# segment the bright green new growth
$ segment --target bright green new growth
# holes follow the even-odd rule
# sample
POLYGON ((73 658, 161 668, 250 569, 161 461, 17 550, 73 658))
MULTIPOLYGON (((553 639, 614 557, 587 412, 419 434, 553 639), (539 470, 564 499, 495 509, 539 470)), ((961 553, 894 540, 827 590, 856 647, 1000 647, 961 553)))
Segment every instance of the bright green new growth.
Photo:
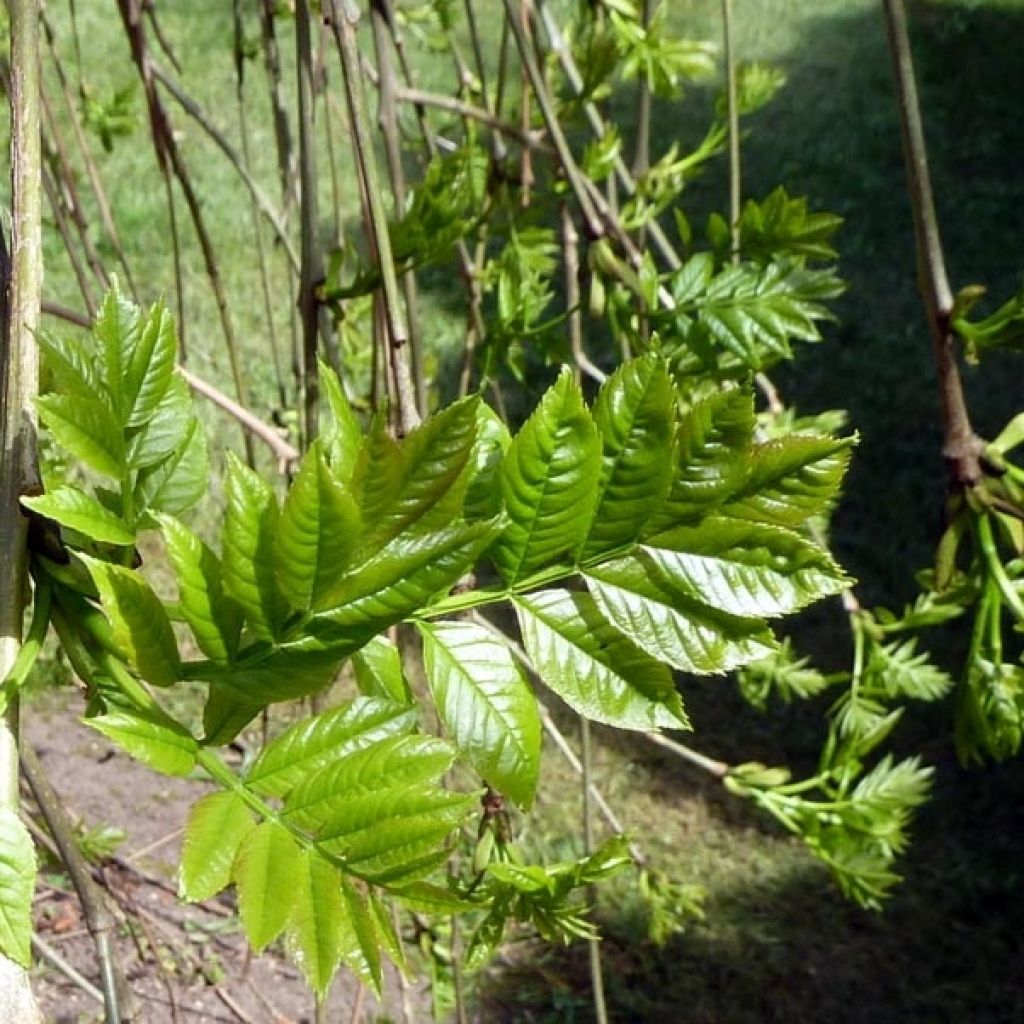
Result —
MULTIPOLYGON (((778 647, 767 623, 845 586, 842 572, 801 526, 834 500, 850 443, 805 435, 759 442, 748 392, 730 388, 692 405, 678 392, 664 359, 654 352, 622 365, 588 405, 570 373, 563 371, 509 445, 476 397, 444 409, 399 442, 376 419, 363 434, 330 370, 321 369, 328 419, 284 494, 232 457, 228 464, 219 555, 176 517, 199 493, 187 474, 206 449, 172 364, 173 332, 163 310, 141 315, 114 291, 89 339, 47 339, 44 347, 61 391, 40 401, 55 441, 115 484, 90 491, 67 482, 24 504, 63 527, 65 565, 38 554, 33 571, 53 590, 53 625, 90 692, 87 721, 133 756, 170 775, 201 769, 222 788, 196 803, 187 826, 180 883, 183 897, 198 900, 236 884, 243 927, 256 950, 283 934, 314 989, 323 993, 340 964, 379 986, 382 954, 400 955, 382 899, 485 912, 472 944, 474 958, 498 941, 510 916, 533 922, 551 937, 589 934, 572 892, 627 861, 620 851, 559 867, 518 866, 504 841, 493 844, 499 864, 483 859, 474 883, 428 881, 449 856, 449 837, 474 815, 480 790, 447 788, 441 780, 457 761, 486 785, 490 802, 500 794, 528 809, 538 784, 541 730, 536 697, 500 633, 464 618, 471 611, 508 601, 517 614, 530 664, 547 687, 592 720, 627 729, 689 728, 670 668, 714 674, 764 658, 778 647), (350 661, 361 694, 292 727, 266 745, 244 776, 235 774, 215 753, 268 704, 322 691, 350 661), (423 640, 429 699, 448 739, 427 735, 396 649, 381 634, 404 621, 415 624, 423 640), (177 583, 177 602, 168 606, 152 589, 131 547, 139 531, 160 530, 177 583), (202 738, 173 719, 149 690, 187 679, 209 684, 202 738), (72 432, 54 410, 88 399, 95 414, 72 432), (186 623, 204 659, 182 661, 171 619, 186 623)), ((775 814, 774 791, 736 778, 775 814)), ((879 656, 913 671, 909 652, 879 648, 879 656)), ((829 833, 814 833, 823 857, 841 860, 829 833)), ((13 920, 25 917, 13 896, 5 905, 13 920)))

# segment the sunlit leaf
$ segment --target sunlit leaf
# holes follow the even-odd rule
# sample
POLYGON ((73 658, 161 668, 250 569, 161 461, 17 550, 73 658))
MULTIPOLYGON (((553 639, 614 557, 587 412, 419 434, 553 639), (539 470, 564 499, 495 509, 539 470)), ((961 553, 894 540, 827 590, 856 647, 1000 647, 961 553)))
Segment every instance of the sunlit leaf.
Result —
POLYGON ((428 685, 440 718, 462 754, 494 789, 512 798, 519 806, 531 806, 540 771, 541 725, 535 698, 506 645, 482 627, 464 621, 419 625, 424 642, 424 661, 428 685))

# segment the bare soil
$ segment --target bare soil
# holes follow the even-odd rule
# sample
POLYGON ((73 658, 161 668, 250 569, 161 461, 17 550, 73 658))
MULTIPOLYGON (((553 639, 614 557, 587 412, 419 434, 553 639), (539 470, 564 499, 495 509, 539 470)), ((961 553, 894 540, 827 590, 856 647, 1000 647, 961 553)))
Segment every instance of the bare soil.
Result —
MULTIPOLYGON (((212 1022, 266 1024, 298 1024, 314 1020, 313 1000, 299 973, 276 946, 262 956, 250 956, 234 916, 230 893, 208 904, 184 905, 175 896, 182 827, 191 804, 208 789, 201 781, 160 776, 114 750, 104 739, 80 723, 73 710, 47 700, 34 704, 25 717, 24 730, 50 780, 73 817, 89 829, 105 824, 122 830, 127 838, 100 870, 119 924, 114 942, 137 1007, 137 1019, 147 1024, 212 1022)), ((53 861, 43 863, 36 896, 35 925, 40 939, 94 986, 99 986, 96 953, 66 876, 53 861)), ((103 1020, 101 1004, 63 972, 47 962, 37 949, 35 986, 48 1024, 81 1024, 103 1020)), ((333 987, 324 1016, 325 1021, 373 1020, 385 1012, 372 995, 364 992, 358 1013, 359 987, 352 976, 341 974, 333 987)))

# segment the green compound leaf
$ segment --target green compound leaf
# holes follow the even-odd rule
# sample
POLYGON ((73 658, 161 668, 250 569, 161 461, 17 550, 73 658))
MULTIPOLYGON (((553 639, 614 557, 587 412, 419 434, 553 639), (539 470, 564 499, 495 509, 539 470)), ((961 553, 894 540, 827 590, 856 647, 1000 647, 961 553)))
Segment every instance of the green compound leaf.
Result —
POLYGON ((359 511, 351 495, 328 467, 319 444, 315 444, 304 457, 284 503, 276 533, 274 554, 276 577, 280 591, 294 609, 305 611, 317 606, 338 584, 357 542, 360 526, 359 511))
POLYGON ((130 433, 127 440, 126 457, 129 468, 142 469, 157 465, 179 449, 188 436, 193 418, 193 408, 190 392, 183 378, 174 374, 166 387, 158 404, 144 423, 130 433))
POLYGON ((71 486, 61 486, 37 497, 23 497, 20 502, 27 508, 95 541, 120 546, 131 546, 135 544, 135 533, 121 518, 113 514, 94 497, 71 486))
POLYGON ((244 712, 241 705, 247 705, 252 713, 271 703, 297 699, 318 692, 333 682, 345 657, 355 649, 354 643, 346 647, 333 646, 326 649, 282 646, 249 663, 241 659, 234 664, 190 663, 185 666, 187 678, 205 681, 231 695, 238 704, 232 708, 221 704, 219 711, 231 710, 231 715, 244 712))
POLYGON ((356 474, 356 484, 361 495, 360 505, 365 526, 362 548, 364 555, 377 550, 392 539, 414 527, 424 530, 446 526, 458 515, 465 487, 457 485, 465 470, 476 437, 476 397, 458 402, 432 417, 397 444, 384 433, 383 421, 378 420, 362 452, 356 474))
POLYGON ((159 303, 149 312, 139 332, 129 332, 128 341, 137 339, 137 343, 122 352, 122 367, 121 390, 124 421, 128 427, 135 428, 147 423, 162 404, 166 392, 172 380, 178 345, 171 314, 159 303))
POLYGON ((274 547, 278 527, 279 511, 272 487, 229 453, 227 478, 225 486, 226 506, 222 543, 223 578, 225 590, 244 609, 247 624, 256 637, 273 640, 278 629, 283 611, 274 573, 274 547))
POLYGON ((468 474, 468 485, 463 505, 463 516, 469 521, 493 518, 501 512, 501 499, 498 478, 501 462, 511 440, 508 429, 502 419, 487 405, 481 402, 477 405, 476 438, 467 468, 468 474))
POLYGON ((209 462, 206 439, 200 423, 190 413, 190 423, 178 447, 159 463, 139 473, 135 494, 136 502, 139 508, 175 515, 180 514, 193 506, 208 492, 209 462))
POLYGON ((507 646, 482 627, 463 622, 418 625, 424 641, 424 657, 427 680, 439 716, 461 752, 488 784, 526 809, 532 804, 539 776, 541 744, 541 724, 535 698, 507 646))
POLYGON ((651 563, 681 593, 732 615, 749 618, 773 618, 793 612, 820 598, 839 593, 849 582, 826 551, 790 530, 717 516, 706 518, 698 527, 680 527, 651 539, 642 549, 651 563))
POLYGON ((327 418, 321 434, 324 453, 333 473, 344 482, 348 482, 352 477, 362 444, 363 436, 359 423, 344 393, 343 387, 334 371, 321 360, 318 365, 321 394, 326 397, 327 418))
POLYGON ((387 738, 332 763, 302 781, 285 799, 285 818, 313 834, 324 851, 343 858, 350 872, 380 885, 414 877, 433 869, 446 854, 442 841, 468 813, 476 797, 440 788, 436 780, 453 763, 454 751, 450 745, 434 738, 402 736, 387 738))
POLYGON ((159 516, 158 520, 164 535, 167 553, 177 579, 180 609, 202 652, 215 661, 231 662, 236 651, 241 623, 240 609, 223 591, 220 560, 204 542, 177 520, 169 516, 159 516))
POLYGON ((168 686, 181 678, 181 666, 176 640, 164 606, 141 575, 126 568, 80 555, 87 567, 99 592, 102 609, 110 624, 115 641, 127 660, 143 679, 158 686, 168 686))
POLYGON ((626 557, 586 571, 586 582, 602 616, 650 656, 681 670, 699 674, 720 673, 766 657, 776 648, 775 640, 762 621, 739 618, 709 607, 678 588, 645 556, 626 557))
POLYGON ((235 692, 216 686, 210 688, 203 710, 203 737, 202 742, 204 746, 222 746, 229 743, 264 709, 265 705, 241 699, 235 692))
POLYGON ((501 465, 500 485, 510 523, 492 549, 492 557, 505 582, 512 583, 560 559, 567 558, 578 547, 581 523, 590 521, 596 498, 596 487, 601 468, 601 446, 596 427, 568 368, 564 368, 557 382, 547 392, 536 410, 513 440, 501 465))
POLYGON ((676 321, 679 348, 699 353, 708 367, 717 365, 716 350, 754 370, 781 359, 792 358, 791 341, 816 342, 822 339, 816 322, 831 317, 823 302, 839 295, 844 290, 833 269, 809 269, 799 260, 781 259, 763 266, 751 263, 729 266, 715 273, 708 253, 693 257, 678 274, 671 287, 677 302, 676 321))
POLYGON ((414 731, 418 723, 418 709, 366 697, 361 697, 332 708, 312 718, 300 722, 283 733, 263 750, 251 767, 246 778, 246 784, 256 791, 270 796, 283 797, 303 779, 358 750, 371 746, 388 737, 408 734, 414 731))
POLYGON ((241 843, 232 867, 232 877, 237 886, 240 916, 245 933, 254 951, 259 953, 283 932, 289 921, 295 897, 295 881, 302 869, 302 851, 287 829, 272 820, 261 823, 248 833, 241 843))
POLYGON ((89 398, 98 398, 110 407, 110 398, 101 377, 95 356, 78 338, 55 334, 47 331, 42 331, 36 334, 36 340, 44 359, 45 365, 52 375, 54 382, 63 393, 89 398))
POLYGON ((328 642, 358 638, 358 647, 373 636, 424 607, 430 599, 449 590, 472 567, 499 530, 497 522, 491 521, 470 524, 458 523, 437 532, 399 536, 343 580, 332 597, 335 606, 313 616, 310 630, 328 642))
POLYGON ((382 989, 381 942, 366 898, 351 880, 343 876, 344 919, 346 924, 346 943, 343 952, 343 962, 361 981, 379 995, 382 989))
POLYGON ((137 306, 123 295, 116 282, 106 293, 91 331, 100 346, 107 389, 113 399, 120 423, 127 423, 127 414, 134 402, 134 395, 129 399, 125 386, 126 374, 133 352, 137 349, 141 327, 141 315, 137 306))
POLYGON ((192 808, 185 828, 179 872, 179 896, 187 902, 200 902, 214 897, 231 883, 232 867, 239 847, 256 825, 253 815, 241 797, 235 793, 225 791, 210 794, 200 799, 192 808))
POLYGON ((352 656, 351 662, 359 689, 365 696, 380 698, 402 706, 413 704, 413 697, 402 667, 401 658, 395 644, 386 638, 378 636, 373 639, 352 656))
POLYGON ((580 557, 584 560, 619 548, 635 540, 652 514, 658 509, 668 490, 672 471, 673 391, 670 378, 657 356, 649 355, 624 364, 603 385, 595 404, 594 415, 602 446, 601 470, 597 490, 597 502, 587 536, 580 547, 580 557))
POLYGON ((125 442, 120 426, 106 404, 97 398, 78 395, 52 394, 37 398, 36 403, 40 418, 58 444, 86 466, 114 479, 120 479, 124 471, 125 455, 125 442))
POLYGON ((34 846, 31 836, 15 811, 5 806, 0 808, 0 952, 26 969, 31 966, 32 906, 37 864, 34 846))
POLYGON ((758 445, 752 450, 749 472, 743 484, 730 498, 724 510, 732 517, 772 523, 783 526, 797 526, 812 516, 826 509, 837 494, 847 469, 855 438, 836 439, 809 435, 794 435, 758 445))
POLYGON ((296 861, 296 873, 292 880, 292 903, 286 937, 288 948, 310 987, 319 999, 325 995, 345 956, 359 950, 359 941, 352 928, 340 870, 314 850, 301 850, 296 861))
POLYGON ((547 685, 582 716, 617 727, 647 731, 659 728, 690 728, 669 668, 637 647, 604 619, 590 594, 551 589, 514 599, 526 650, 536 670, 547 685))
POLYGON ((676 469, 668 496, 645 530, 649 534, 698 519, 736 493, 746 479, 755 420, 752 394, 748 390, 733 389, 719 392, 696 404, 682 417, 677 433, 676 469))
POLYGON ((195 766, 198 745, 190 733, 168 717, 141 710, 118 709, 101 716, 83 719, 85 723, 117 744, 127 753, 156 771, 173 776, 184 776, 189 774, 195 766))

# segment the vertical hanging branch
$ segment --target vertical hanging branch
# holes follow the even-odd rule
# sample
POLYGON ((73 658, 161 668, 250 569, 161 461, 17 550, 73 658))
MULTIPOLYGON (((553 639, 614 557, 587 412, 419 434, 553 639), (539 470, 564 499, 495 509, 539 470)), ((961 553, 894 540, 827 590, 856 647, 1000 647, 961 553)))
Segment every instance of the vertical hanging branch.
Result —
POLYGON ((953 297, 948 278, 933 196, 921 110, 917 91, 912 54, 903 0, 884 0, 888 41, 891 54, 898 102, 909 195, 913 212, 919 283, 932 340, 933 355, 939 382, 944 438, 943 451, 952 484, 956 488, 970 487, 982 478, 980 461, 983 444, 973 431, 962 386, 956 353, 956 339, 950 325, 953 297))
POLYGON ((287 214, 295 198, 295 162, 287 111, 283 95, 280 56, 276 33, 276 0, 260 0, 259 7, 262 46, 275 138, 279 177, 284 205, 283 214, 287 214))
MULTIPOLYGON (((566 289, 567 324, 570 345, 576 364, 576 379, 579 384, 582 371, 602 382, 606 376, 590 363, 583 350, 583 331, 579 281, 578 235, 567 205, 563 203, 560 212, 566 289)), ((590 723, 584 715, 580 715, 581 741, 581 803, 584 849, 586 856, 593 852, 593 810, 591 794, 592 782, 592 757, 590 723)), ((608 1024, 608 1013, 605 995, 600 940, 593 936, 588 942, 593 1005, 597 1024, 608 1024)), ((592 885, 588 890, 588 899, 592 906, 596 901, 596 891, 592 885)))
POLYGON ((364 185, 370 235, 381 274, 384 311, 387 327, 390 370, 394 382, 398 421, 402 433, 408 433, 421 421, 416 404, 416 392, 409 363, 408 333, 403 316, 380 182, 373 145, 356 36, 356 29, 360 16, 358 7, 349 0, 330 0, 328 7, 331 25, 341 60, 356 160, 364 185))
MULTIPOLYGON (((11 90, 12 242, 10 256, 0 241, 3 346, 0 355, 0 427, 2 447, 0 462, 0 585, 5 589, 0 598, 0 677, 6 677, 19 653, 27 587, 27 530, 18 499, 37 480, 34 399, 38 389, 38 358, 33 335, 40 317, 42 274, 41 223, 41 165, 38 3, 34 0, 10 0, 11 62, 11 90)), ((0 1018, 11 1024, 37 1024, 42 1019, 29 985, 28 971, 11 960, 0 956, 0 1018)), ((6 716, 0 722, 0 808, 17 823, 18 787, 18 705, 13 700, 6 716)))
POLYGON ((305 445, 311 443, 317 432, 318 402, 317 353, 319 303, 316 292, 324 277, 323 261, 320 244, 313 120, 314 109, 312 48, 308 0, 297 0, 295 10, 296 32, 296 56, 298 87, 298 149, 300 176, 300 276, 298 304, 302 338, 301 387, 305 445))
MULTIPOLYGON (((391 44, 394 33, 394 13, 391 0, 371 0, 371 17, 379 80, 379 124, 384 140, 391 189, 396 210, 401 211, 405 208, 406 186, 398 127, 396 101, 397 74, 391 44)), ((416 281, 414 271, 408 270, 400 276, 405 302, 411 360, 411 368, 415 384, 418 411, 422 414, 426 407, 426 386, 422 347, 417 311, 418 303, 416 281)))
MULTIPOLYGON (((281 409, 288 407, 288 396, 283 374, 274 311, 274 305, 259 206, 254 196, 250 195, 250 209, 264 304, 264 310, 278 391, 278 399, 281 409)), ((236 102, 241 140, 241 157, 247 173, 251 171, 251 147, 245 96, 244 24, 242 6, 242 0, 233 0, 232 8, 234 39, 233 53, 236 79, 236 102)))
MULTIPOLYGON (((284 100, 279 50, 276 31, 276 16, 277 0, 259 0, 260 30, 268 92, 273 121, 279 180, 282 199, 282 215, 287 217, 295 201, 296 168, 287 110, 284 100)), ((289 303, 289 321, 293 377, 297 387, 301 385, 301 358, 299 346, 297 307, 289 303)), ((289 264, 288 273, 289 294, 295 294, 295 274, 289 264)))
POLYGON ((106 237, 117 255, 129 291, 138 302, 138 292, 113 215, 110 203, 79 118, 74 99, 53 29, 43 13, 40 19, 51 58, 51 64, 56 72, 68 117, 79 153, 84 164, 106 237))
POLYGON ((740 261, 740 228, 742 181, 739 116, 737 90, 737 67, 736 63, 732 0, 721 0, 725 61, 729 167, 729 219, 731 238, 731 255, 734 263, 740 261))
MULTIPOLYGON (((238 400, 245 405, 246 397, 240 356, 227 300, 213 243, 203 216, 200 202, 174 136, 168 116, 157 92, 153 70, 146 45, 139 5, 132 0, 116 0, 129 43, 132 57, 142 83, 150 122, 151 134, 158 164, 172 172, 182 191, 201 249, 207 276, 216 301, 238 400)), ((243 431, 243 441, 248 462, 253 464, 255 456, 251 437, 243 431)), ((168 174, 167 181, 169 202, 173 204, 168 174)))
MULTIPOLYGON (((652 111, 652 95, 649 81, 646 75, 640 75, 638 82, 636 125, 636 135, 632 171, 634 176, 640 177, 648 171, 650 164, 650 135, 652 111)), ((657 4, 657 0, 642 0, 641 17, 645 31, 651 23, 657 4)))

